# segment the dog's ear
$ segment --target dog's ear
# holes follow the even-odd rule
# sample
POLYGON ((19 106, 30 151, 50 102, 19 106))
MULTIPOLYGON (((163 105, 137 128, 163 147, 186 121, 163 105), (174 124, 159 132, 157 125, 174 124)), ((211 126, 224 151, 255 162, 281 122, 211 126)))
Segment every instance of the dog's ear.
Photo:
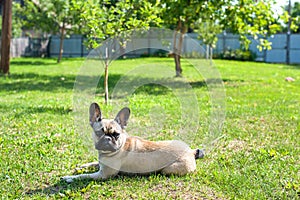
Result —
POLYGON ((126 127, 128 119, 129 119, 130 113, 130 109, 128 107, 124 107, 124 108, 120 110, 115 118, 115 121, 120 125, 122 129, 126 127))
POLYGON ((90 106, 89 110, 90 118, 89 116, 90 125, 92 126, 94 122, 99 121, 101 121, 102 117, 100 106, 96 103, 92 103, 90 106))

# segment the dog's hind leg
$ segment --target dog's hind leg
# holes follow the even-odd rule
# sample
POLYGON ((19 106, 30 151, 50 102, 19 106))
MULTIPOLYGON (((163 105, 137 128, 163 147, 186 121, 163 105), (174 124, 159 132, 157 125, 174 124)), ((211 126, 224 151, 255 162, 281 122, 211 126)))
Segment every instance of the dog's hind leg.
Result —
POLYGON ((168 166, 163 169, 162 169, 161 173, 167 175, 173 174, 176 175, 184 175, 192 172, 195 171, 196 167, 196 164, 194 159, 194 162, 190 161, 192 162, 188 163, 184 161, 177 161, 172 164, 168 166))
POLYGON ((188 173, 190 173, 196 170, 196 159, 202 158, 204 157, 204 153, 203 150, 197 149, 189 151, 176 161, 170 165, 165 167, 161 172, 164 174, 169 174, 184 175, 188 173))
POLYGON ((204 150, 196 149, 195 150, 195 159, 199 159, 204 157, 205 153, 204 155, 204 150))

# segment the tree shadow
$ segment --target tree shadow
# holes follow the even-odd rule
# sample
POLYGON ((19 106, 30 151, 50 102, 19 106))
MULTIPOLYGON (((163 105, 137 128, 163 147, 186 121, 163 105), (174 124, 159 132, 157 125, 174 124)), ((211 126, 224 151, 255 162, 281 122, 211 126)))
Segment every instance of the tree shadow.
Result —
POLYGON ((204 81, 193 81, 188 83, 193 87, 191 88, 198 88, 207 87, 207 83, 203 80, 204 81))
MULTIPOLYGON (((73 90, 76 82, 76 87, 93 90, 93 87, 97 87, 96 93, 104 93, 103 83, 104 81, 103 75, 86 76, 82 75, 77 76, 75 75, 48 75, 35 73, 29 72, 31 73, 17 73, 11 74, 8 78, 0 80, 1 81, 0 90, 8 92, 38 91, 45 91, 52 92, 62 90, 73 90)), ((222 82, 243 82, 245 80, 213 79, 194 81, 187 81, 184 79, 172 77, 165 78, 161 78, 137 76, 126 76, 122 74, 110 74, 108 80, 109 91, 110 95, 115 89, 120 89, 125 91, 132 90, 136 94, 140 94, 144 93, 148 95, 164 95, 170 93, 174 89, 179 89, 183 90, 193 88, 204 88, 208 86, 208 84, 221 84, 222 82)))
POLYGON ((145 94, 158 96, 159 95, 164 95, 169 94, 173 92, 172 90, 175 89, 175 90, 179 89, 184 90, 188 90, 192 88, 198 88, 207 87, 207 85, 205 81, 186 82, 184 83, 174 80, 172 81, 168 81, 166 85, 162 85, 153 83, 147 84, 140 87, 135 90, 134 94, 138 94, 145 93, 145 94))
MULTIPOLYGON (((55 106, 47 105, 41 105, 37 106, 29 106, 27 107, 21 106, 19 111, 18 109, 18 113, 15 114, 15 118, 17 118, 25 115, 25 116, 29 114, 45 113, 49 113, 63 115, 68 114, 73 111, 72 108, 67 107, 63 106, 59 106, 53 105, 55 106)), ((0 110, 4 110, 6 111, 11 109, 11 106, 7 106, 3 104, 1 105, 0 106, 0 110)))
POLYGON ((9 92, 31 91, 53 91, 61 89, 72 89, 74 85, 75 76, 69 75, 60 75, 62 76, 56 75, 53 76, 49 75, 43 75, 35 73, 24 73, 20 74, 11 74, 8 78, 8 80, 2 81, 4 83, 1 83, 0 88, 1 90, 9 92))
POLYGON ((57 64, 56 60, 52 59, 54 60, 49 59, 42 61, 44 60, 35 60, 29 59, 31 60, 13 60, 9 63, 12 65, 16 65, 14 67, 18 66, 22 67, 26 65, 37 66, 43 67, 49 65, 53 65, 57 64))
MULTIPOLYGON (((64 75, 66 74, 58 75, 47 75, 35 73, 29 72, 31 73, 19 73, 21 74, 16 73, 12 74, 5 78, 1 80, 0 90, 8 92, 12 92, 35 91, 44 91, 53 92, 59 90, 73 90, 74 88, 75 81, 77 81, 77 84, 82 85, 78 87, 86 89, 90 89, 85 87, 96 87, 96 85, 99 90, 103 90, 103 76, 100 77, 100 81, 98 75, 92 76, 88 76, 64 75), (78 77, 79 77, 81 82, 78 82, 78 77), (92 79, 93 83, 88 82, 92 79), (99 81, 97 86, 97 82, 94 81, 99 81)), ((113 74, 109 76, 109 89, 112 90, 122 75, 120 74, 113 74)), ((89 88, 92 89, 94 88, 89 88)))
POLYGON ((293 69, 297 69, 300 70, 300 64, 290 64, 289 66, 293 69))
MULTIPOLYGON (((245 80, 239 79, 210 79, 195 81, 185 81, 184 79, 178 78, 168 78, 160 80, 158 80, 154 78, 134 77, 131 81, 136 83, 128 84, 129 87, 124 86, 122 86, 126 91, 126 89, 130 90, 130 87, 134 88, 133 90, 134 90, 132 94, 141 94, 154 95, 156 96, 169 94, 173 92, 173 90, 180 91, 185 91, 198 88, 209 88, 209 86, 215 87, 221 87, 225 84, 230 83, 237 83, 237 84, 245 82, 245 80), (145 83, 147 84, 142 84, 145 83), (138 87, 135 86, 137 85, 138 87)), ((110 87, 110 91, 115 87, 117 83, 113 81, 113 83, 110 87)))
POLYGON ((62 180, 61 180, 56 183, 47 187, 40 188, 29 190, 25 192, 25 195, 30 197, 31 196, 36 195, 43 194, 47 196, 54 195, 61 193, 64 194, 68 191, 76 191, 81 190, 86 187, 90 184, 91 180, 78 180, 71 183, 68 183, 62 180))
MULTIPOLYGON (((84 190, 89 187, 89 185, 95 180, 89 179, 84 179, 80 180, 74 180, 73 182, 69 183, 63 180, 61 180, 52 185, 45 187, 34 189, 32 189, 25 191, 25 195, 29 197, 36 195, 43 195, 47 196, 56 195, 60 194, 68 196, 68 194, 72 193, 73 192, 80 192, 84 190)), ((139 179, 142 177, 150 177, 150 175, 136 175, 138 174, 132 175, 127 175, 119 174, 114 177, 110 179, 104 180, 97 180, 95 184, 100 183, 104 181, 107 182, 112 181, 116 181, 116 180, 121 182, 126 178, 130 178, 134 181, 135 179, 139 179)))
MULTIPOLYGON (((123 77, 120 73, 118 76, 112 75, 109 76, 109 90, 110 94, 115 91, 113 98, 119 98, 125 95, 138 94, 152 95, 157 96, 161 95, 165 95, 175 92, 172 90, 176 90, 176 92, 190 90, 191 88, 208 87, 204 80, 193 82, 186 81, 185 79, 172 77, 160 78, 151 77, 131 76, 126 76, 123 80, 123 77)), ((102 77, 100 81, 102 84, 102 77)))

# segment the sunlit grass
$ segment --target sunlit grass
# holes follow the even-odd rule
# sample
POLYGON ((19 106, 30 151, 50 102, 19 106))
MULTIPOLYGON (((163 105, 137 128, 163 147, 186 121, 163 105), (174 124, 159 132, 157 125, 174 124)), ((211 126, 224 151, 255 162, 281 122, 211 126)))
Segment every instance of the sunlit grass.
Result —
MULTIPOLYGON (((0 171, 0 194, 3 199, 87 198, 94 199, 112 198, 121 199, 202 199, 298 199, 300 194, 300 145, 300 67, 275 64, 268 64, 249 62, 241 62, 217 60, 215 64, 223 79, 226 91, 226 118, 221 139, 216 142, 214 148, 204 159, 197 161, 197 173, 181 177, 154 174, 149 176, 118 176, 105 182, 85 180, 67 184, 59 180, 63 176, 73 173, 76 166, 95 160, 97 156, 85 143, 75 130, 73 114, 73 88, 78 70, 84 63, 84 59, 73 59, 65 60, 60 64, 56 64, 56 60, 48 59, 12 59, 11 75, 7 77, 0 77, 0 171), (284 80, 290 75, 297 81, 291 83, 284 80)), ((133 114, 128 126, 129 134, 146 136, 137 131, 142 127, 149 129, 156 124, 153 118, 157 112, 162 111, 159 116, 164 117, 164 123, 153 135, 147 136, 152 139, 169 139, 176 135, 173 131, 179 129, 182 122, 178 114, 180 102, 171 90, 156 84, 148 84, 138 88, 128 99, 133 114)), ((191 85, 196 95, 200 112, 199 117, 200 128, 197 133, 199 137, 189 143, 194 147, 203 145, 203 136, 208 130, 210 104, 206 86, 202 83, 203 79, 188 63, 183 61, 183 75, 191 85)), ((144 58, 144 59, 115 60, 110 69, 110 93, 121 78, 137 66, 149 63, 164 65, 173 70, 173 60, 169 58, 144 58)), ((101 77, 96 98, 103 110, 105 117, 114 117, 112 105, 103 106, 103 90, 101 77)), ((146 78, 140 74, 139 79, 146 78)))

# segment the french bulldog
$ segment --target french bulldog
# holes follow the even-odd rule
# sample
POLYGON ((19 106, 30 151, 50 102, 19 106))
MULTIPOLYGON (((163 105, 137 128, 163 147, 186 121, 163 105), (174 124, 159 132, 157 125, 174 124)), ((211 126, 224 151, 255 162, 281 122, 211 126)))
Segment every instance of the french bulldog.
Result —
POLYGON ((91 103, 89 110, 89 118, 90 124, 93 130, 93 140, 95 149, 98 151, 98 162, 86 164, 82 167, 86 167, 98 165, 99 169, 98 171, 94 173, 65 176, 61 178, 67 182, 71 182, 76 179, 101 179, 103 180, 114 176, 119 173, 132 174, 147 174, 155 172, 159 172, 167 175, 171 174, 178 175, 183 175, 196 171, 196 159, 203 158, 204 152, 199 149, 192 149, 185 143, 179 140, 159 141, 150 141, 134 136, 129 136, 125 130, 130 114, 130 109, 126 107, 120 110, 114 119, 106 119, 102 118, 102 114, 99 105, 96 103, 91 103))

